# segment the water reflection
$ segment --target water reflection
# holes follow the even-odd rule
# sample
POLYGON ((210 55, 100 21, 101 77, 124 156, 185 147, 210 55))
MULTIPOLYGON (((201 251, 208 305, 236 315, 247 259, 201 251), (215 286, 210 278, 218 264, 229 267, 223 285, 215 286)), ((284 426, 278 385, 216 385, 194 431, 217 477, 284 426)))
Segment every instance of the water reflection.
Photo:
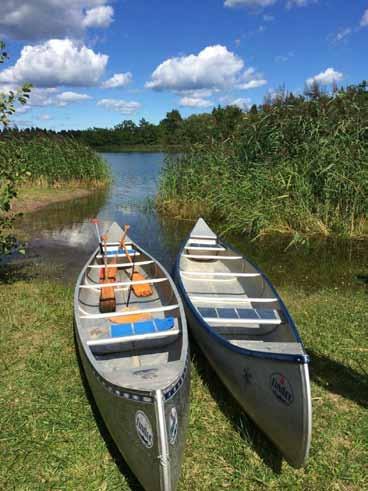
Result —
MULTIPOLYGON (((181 243, 193 225, 191 221, 184 221, 158 216, 152 207, 146 206, 148 199, 153 199, 157 191, 159 174, 164 162, 164 154, 159 153, 102 154, 112 168, 113 182, 108 190, 96 192, 86 198, 56 204, 32 214, 25 215, 20 222, 20 226, 31 238, 27 253, 28 257, 39 261, 50 260, 61 265, 63 270, 63 277, 74 281, 77 273, 95 247, 97 241, 94 228, 88 223, 91 217, 98 216, 105 229, 114 221, 130 224, 132 237, 171 270, 181 243)), ((296 285, 309 291, 320 288, 324 285, 352 286, 355 275, 367 273, 368 249, 365 242, 321 241, 311 241, 308 248, 291 248, 285 251, 290 239, 278 238, 266 238, 256 242, 235 236, 227 239, 260 266, 269 276, 277 287, 296 285)), ((215 230, 221 230, 220 226, 213 225, 215 230)))

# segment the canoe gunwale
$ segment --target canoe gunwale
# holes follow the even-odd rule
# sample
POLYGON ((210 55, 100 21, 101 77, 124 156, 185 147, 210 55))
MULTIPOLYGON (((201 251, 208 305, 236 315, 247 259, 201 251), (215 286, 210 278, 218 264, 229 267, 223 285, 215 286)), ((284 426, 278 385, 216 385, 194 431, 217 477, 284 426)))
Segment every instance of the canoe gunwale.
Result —
MULTIPOLYGON (((181 244, 179 253, 177 256, 175 264, 175 275, 179 291, 184 298, 186 304, 197 321, 213 339, 231 351, 246 355, 250 357, 275 360, 300 364, 308 364, 310 360, 309 354, 283 354, 253 350, 233 345, 222 336, 216 332, 203 318, 197 311, 185 289, 181 276, 180 263, 186 243, 190 237, 187 237, 181 244)), ((218 243, 224 246, 228 249, 240 255, 254 267, 260 274, 263 279, 271 289, 280 305, 287 321, 297 342, 300 343, 304 351, 304 347, 295 324, 279 294, 277 292, 268 278, 259 268, 237 250, 225 242, 218 239, 218 243)))

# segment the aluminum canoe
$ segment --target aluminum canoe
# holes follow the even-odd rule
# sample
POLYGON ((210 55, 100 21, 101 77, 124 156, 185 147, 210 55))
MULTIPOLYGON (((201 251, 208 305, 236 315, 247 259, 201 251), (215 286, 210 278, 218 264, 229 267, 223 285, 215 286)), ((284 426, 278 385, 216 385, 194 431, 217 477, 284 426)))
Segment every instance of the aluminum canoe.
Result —
POLYGON ((108 264, 113 259, 119 264, 115 288, 116 312, 101 314, 99 307, 100 290, 99 274, 104 265, 99 248, 94 252, 82 270, 76 284, 74 299, 74 320, 76 340, 84 372, 100 413, 121 454, 146 491, 175 491, 179 479, 187 429, 189 409, 190 368, 187 328, 184 309, 174 283, 161 264, 130 239, 126 238, 128 253, 134 256, 134 271, 142 274, 152 287, 152 295, 138 298, 131 290, 129 307, 125 306, 130 288, 132 268, 124 251, 117 250, 123 231, 115 222, 107 232, 108 264))
POLYGON ((282 300, 264 273, 230 246, 222 242, 203 220, 199 219, 178 255, 175 271, 175 277, 179 291, 183 297, 190 329, 212 367, 243 409, 278 448, 289 463, 296 468, 302 467, 307 459, 311 441, 312 411, 308 364, 309 360, 296 327, 282 300))

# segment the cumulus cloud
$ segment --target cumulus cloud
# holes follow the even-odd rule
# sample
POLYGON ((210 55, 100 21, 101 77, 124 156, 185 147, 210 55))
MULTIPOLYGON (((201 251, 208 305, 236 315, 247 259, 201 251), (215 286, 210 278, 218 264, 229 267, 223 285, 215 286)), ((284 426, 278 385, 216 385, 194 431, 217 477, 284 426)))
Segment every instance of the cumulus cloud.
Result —
POLYGON ((34 41, 52 38, 69 36, 76 37, 81 36, 87 27, 106 27, 111 23, 113 15, 113 11, 112 7, 106 5, 110 0, 34 0, 26 2, 23 0, 1 0, 0 37, 8 37, 12 39, 29 40, 34 41))
POLYGON ((152 74, 151 81, 146 83, 146 87, 158 90, 193 90, 213 88, 225 88, 233 84, 236 76, 240 72, 244 65, 243 61, 233 53, 228 51, 226 47, 219 45, 205 47, 197 56, 193 54, 186 56, 171 58, 165 61, 156 68, 152 74))
POLYGON ((180 105, 185 107, 198 108, 207 108, 213 106, 212 102, 206 99, 197 97, 182 97, 180 100, 180 105))
POLYGON ((129 72, 125 73, 119 73, 115 74, 109 79, 103 82, 101 85, 102 88, 113 88, 122 87, 128 85, 132 80, 132 74, 129 72))
POLYGON ((169 58, 158 66, 151 75, 151 80, 146 83, 145 87, 160 91, 163 90, 169 90, 179 93, 194 91, 206 90, 215 91, 230 89, 238 85, 250 85, 245 88, 252 88, 251 85, 258 86, 262 85, 267 82, 259 83, 259 78, 254 69, 249 69, 242 73, 244 66, 243 60, 225 47, 220 45, 210 46, 205 48, 196 55, 192 54, 187 56, 169 58), (257 79, 257 84, 251 84, 253 79, 257 79))
POLYGON ((307 80, 307 84, 310 85, 315 82, 317 82, 322 85, 328 85, 339 81, 343 79, 343 73, 337 71, 330 67, 331 68, 327 68, 324 72, 319 73, 319 74, 312 77, 307 80))
POLYGON ((44 43, 33 46, 27 45, 23 47, 21 54, 15 65, 0 72, 0 83, 18 83, 29 82, 36 86, 43 87, 54 87, 59 85, 82 86, 92 86, 97 84, 105 69, 108 61, 108 56, 103 54, 97 53, 83 45, 77 43, 69 39, 60 40, 58 39, 53 39, 44 43))
POLYGON ((141 104, 139 102, 122 100, 123 99, 103 99, 97 102, 97 106, 101 106, 108 110, 118 112, 124 114, 132 114, 141 108, 141 104))
POLYGON ((366 9, 365 12, 364 12, 360 22, 360 26, 363 27, 367 27, 368 25, 368 9, 366 9))
POLYGON ((112 23, 113 19, 114 9, 110 6, 100 6, 87 10, 84 18, 82 24, 85 27, 93 27, 106 28, 112 23))

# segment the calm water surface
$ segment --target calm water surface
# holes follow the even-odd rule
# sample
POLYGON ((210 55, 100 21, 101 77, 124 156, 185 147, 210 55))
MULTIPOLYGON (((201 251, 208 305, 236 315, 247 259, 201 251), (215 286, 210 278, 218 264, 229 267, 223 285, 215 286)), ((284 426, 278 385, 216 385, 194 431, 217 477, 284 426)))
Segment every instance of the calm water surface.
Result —
MULTIPOLYGON (((99 191, 85 198, 56 204, 34 213, 23 216, 19 224, 30 238, 26 258, 41 262, 50 261, 59 266, 60 278, 74 282, 79 271, 87 258, 97 245, 95 231, 89 220, 96 216, 100 219, 102 228, 107 228, 111 222, 116 221, 121 225, 127 223, 131 225, 130 236, 166 266, 171 271, 180 244, 194 223, 160 217, 149 203, 156 195, 159 174, 164 162, 165 155, 161 153, 128 153, 110 154, 102 154, 111 167, 114 182, 107 191, 99 191)), ((354 282, 355 275, 368 273, 368 248, 366 243, 332 242, 320 241, 311 243, 309 248, 292 248, 285 252, 288 240, 270 239, 254 242, 238 237, 231 237, 230 241, 245 254, 258 263, 278 286, 294 284, 312 289, 327 285, 349 286, 354 282)))

